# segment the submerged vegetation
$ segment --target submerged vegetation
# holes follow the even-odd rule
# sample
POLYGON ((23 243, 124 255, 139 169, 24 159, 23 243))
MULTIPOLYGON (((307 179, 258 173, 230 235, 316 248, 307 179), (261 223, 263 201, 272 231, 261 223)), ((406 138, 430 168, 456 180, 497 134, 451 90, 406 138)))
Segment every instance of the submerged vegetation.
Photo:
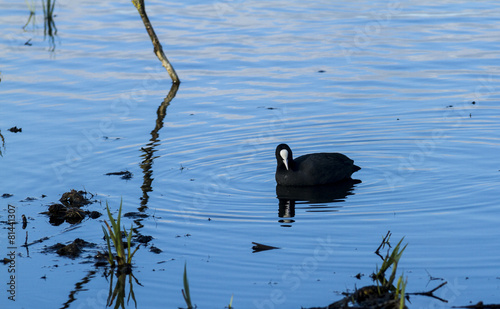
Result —
POLYGON ((183 283, 184 289, 182 289, 182 294, 187 306, 187 309, 191 309, 193 308, 190 295, 189 284, 187 276, 187 266, 185 262, 184 268, 183 279, 183 283))
POLYGON ((383 239, 380 245, 375 252, 382 260, 382 264, 379 270, 377 267, 375 272, 370 276, 375 284, 356 289, 353 293, 344 293, 344 298, 325 307, 317 307, 309 309, 337 309, 354 307, 357 308, 383 309, 402 309, 407 308, 405 300, 409 299, 409 295, 422 295, 432 297, 445 302, 447 302, 433 295, 432 293, 446 284, 446 281, 429 292, 415 293, 406 293, 407 278, 406 280, 403 275, 399 275, 396 286, 393 284, 395 280, 399 262, 405 249, 407 244, 401 247, 404 236, 391 251, 390 238, 391 235, 390 230, 383 239), (385 248, 385 245, 389 247, 385 256, 381 255, 379 251, 385 248), (392 270, 388 280, 386 275, 390 268, 392 270))
MULTIPOLYGON (((383 258, 383 262, 381 268, 376 273, 372 274, 372 278, 378 282, 381 286, 389 289, 393 291, 397 294, 401 291, 394 287, 393 283, 395 279, 397 268, 399 261, 403 253, 407 246, 407 243, 401 250, 400 248, 401 244, 404 239, 404 236, 398 243, 392 251, 388 250, 387 255, 383 258), (392 268, 391 274, 388 281, 385 276, 386 272, 391 266, 392 268)), ((402 281, 402 275, 398 281, 398 287, 402 281)), ((390 234, 387 235, 390 237, 390 234)), ((404 290, 404 283, 403 288, 404 290)))
MULTIPOLYGON (((187 263, 185 263, 184 267, 183 280, 183 284, 184 288, 181 291, 185 302, 187 307, 187 309, 192 309, 197 307, 195 306, 193 307, 190 294, 189 284, 187 276, 187 263)), ((229 309, 233 309, 232 305, 234 294, 232 294, 230 300, 229 305, 226 307, 229 309)))
POLYGON ((128 278, 129 284, 129 294, 126 302, 132 298, 137 308, 137 304, 133 288, 134 280, 137 284, 141 285, 132 273, 132 258, 139 248, 140 244, 132 251, 132 243, 131 241, 133 232, 132 225, 129 232, 123 227, 123 233, 120 229, 122 206, 122 201, 121 201, 116 221, 112 215, 108 203, 106 203, 107 212, 110 224, 105 221, 106 228, 102 227, 107 246, 108 252, 106 258, 112 268, 117 267, 116 274, 111 270, 110 279, 109 293, 107 301, 107 306, 111 307, 114 301, 116 300, 114 308, 125 308, 125 289, 127 285, 126 279, 128 278), (116 284, 113 290, 113 281, 115 274, 117 278, 116 284), (122 239, 123 234, 126 238, 126 243, 125 245, 122 239), (115 256, 112 252, 112 247, 111 243, 115 249, 115 256))
POLYGON ((107 244, 108 252, 107 260, 112 267, 117 266, 119 272, 123 272, 127 273, 131 271, 132 258, 139 248, 139 244, 132 253, 131 245, 132 233, 133 231, 131 226, 129 233, 124 227, 123 233, 126 237, 127 242, 126 251, 125 246, 122 240, 122 233, 120 229, 122 206, 122 202, 120 202, 119 212, 116 221, 113 217, 107 203, 106 205, 108 216, 111 226, 106 221, 104 222, 107 228, 102 227, 107 244), (111 244, 112 242, 115 249, 116 255, 113 257, 111 244))
MULTIPOLYGON (((58 31, 55 22, 54 17, 56 16, 54 12, 56 0, 42 0, 42 6, 44 17, 44 40, 49 38, 50 51, 55 51, 55 37, 58 31)), ((26 31, 29 24, 31 23, 33 31, 35 30, 36 22, 35 18, 36 16, 36 6, 35 1, 26 2, 29 11, 29 15, 28 19, 26 23, 22 28, 26 31)), ((32 46, 31 38, 24 45, 32 46)))
POLYGON ((344 298, 325 307, 309 308, 312 309, 318 309, 322 308, 329 309, 336 309, 352 307, 360 308, 397 309, 402 309, 407 308, 405 304, 405 290, 407 281, 401 275, 398 279, 396 286, 392 285, 396 277, 398 264, 407 245, 402 246, 403 237, 392 250, 388 249, 385 257, 379 254, 379 250, 387 245, 390 247, 389 239, 391 235, 389 231, 383 239, 381 244, 375 253, 382 258, 382 264, 380 269, 376 268, 376 272, 372 273, 371 277, 375 284, 356 289, 353 293, 344 293, 344 298), (391 268, 389 279, 386 278, 386 273, 391 268))

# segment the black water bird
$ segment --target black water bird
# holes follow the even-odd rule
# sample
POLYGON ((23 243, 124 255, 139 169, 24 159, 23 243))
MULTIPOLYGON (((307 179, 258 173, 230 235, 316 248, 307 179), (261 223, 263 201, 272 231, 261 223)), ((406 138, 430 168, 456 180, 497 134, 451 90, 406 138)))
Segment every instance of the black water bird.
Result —
POLYGON ((353 160, 340 153, 321 153, 307 154, 293 159, 292 152, 289 146, 285 144, 279 144, 276 149, 277 167, 275 177, 278 185, 289 186, 313 186, 331 184, 347 179, 351 179, 351 175, 355 172, 361 169, 359 166, 355 165, 353 160))

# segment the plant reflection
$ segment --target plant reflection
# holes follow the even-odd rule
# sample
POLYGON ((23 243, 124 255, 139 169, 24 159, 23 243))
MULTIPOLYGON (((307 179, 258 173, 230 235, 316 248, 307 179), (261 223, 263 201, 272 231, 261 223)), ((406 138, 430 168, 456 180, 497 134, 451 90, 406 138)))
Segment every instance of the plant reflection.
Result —
POLYGON ((141 187, 143 194, 139 211, 143 211, 147 206, 149 197, 148 193, 152 191, 153 173, 152 167, 154 159, 158 157, 154 155, 157 150, 155 148, 160 144, 159 137, 159 132, 163 126, 163 121, 166 115, 166 110, 178 91, 179 84, 173 83, 168 94, 160 105, 157 110, 157 116, 155 128, 151 132, 151 137, 149 142, 146 146, 141 148, 142 154, 141 153, 142 161, 140 166, 143 171, 143 183, 141 187))
POLYGON ((55 0, 53 1, 49 1, 51 0, 44 1, 42 0, 42 4, 44 12, 44 38, 45 40, 47 36, 49 37, 50 51, 54 51, 55 49, 55 37, 57 34, 57 30, 54 19, 54 15, 53 15, 55 4, 55 0))
MULTIPOLYGON (((57 26, 56 28, 54 17, 55 0, 42 0, 42 5, 44 16, 44 40, 48 37, 49 45, 50 47, 49 49, 52 53, 55 49, 55 37, 57 34, 57 26)), ((35 30, 35 26, 36 22, 35 18, 36 14, 36 5, 34 1, 26 2, 29 10, 30 14, 26 23, 22 28, 26 31, 26 29, 31 21, 33 31, 35 30)), ((31 45, 31 38, 24 45, 31 45)))
POLYGON ((290 218, 295 218, 295 210, 296 204, 306 205, 305 209, 308 212, 335 212, 340 206, 331 205, 332 203, 343 202, 348 195, 355 195, 353 191, 356 184, 361 183, 361 181, 351 179, 330 185, 297 187, 291 186, 286 186, 276 185, 276 194, 279 201, 279 210, 278 215, 281 219, 277 222, 281 222, 283 227, 290 227, 291 223, 296 222, 290 218))
POLYGON ((36 5, 34 1, 32 0, 28 3, 26 0, 26 3, 30 12, 29 18, 28 19, 26 23, 23 27, 23 31, 24 29, 26 32, 26 27, 29 25, 30 21, 31 21, 33 29, 35 28, 35 21, 36 5))
POLYGON ((81 291, 85 291, 86 290, 84 287, 91 279, 95 277, 96 271, 92 270, 88 272, 88 273, 82 280, 76 283, 75 284, 75 288, 70 292, 68 297, 68 301, 65 302, 61 308, 62 309, 69 308, 71 303, 75 301, 76 299, 75 295, 79 292, 81 291))
POLYGON ((109 291, 106 306, 111 307, 115 301, 114 309, 121 308, 125 308, 125 301, 127 281, 126 279, 128 278, 129 290, 127 301, 127 305, 132 297, 136 308, 137 307, 137 303, 133 289, 134 280, 137 285, 143 286, 135 277, 131 271, 129 273, 125 273, 111 270, 109 273, 105 273, 105 277, 109 275, 110 280, 109 291), (116 275, 117 280, 115 285, 113 289, 113 282, 116 275))

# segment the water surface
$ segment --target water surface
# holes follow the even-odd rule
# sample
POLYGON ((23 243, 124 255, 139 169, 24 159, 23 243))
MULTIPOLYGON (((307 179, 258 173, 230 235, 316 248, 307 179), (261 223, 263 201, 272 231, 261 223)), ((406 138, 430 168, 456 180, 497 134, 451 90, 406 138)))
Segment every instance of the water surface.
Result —
MULTIPOLYGON (((48 236, 47 241, 18 250, 16 308, 29 308, 35 303, 41 308, 63 307, 72 289, 95 269, 92 265, 42 252, 44 247, 79 237, 103 246, 101 226, 105 217, 72 225, 51 226, 42 212, 69 189, 85 189, 101 201, 88 207, 104 213, 106 200, 115 210, 123 198, 124 212, 143 211, 151 217, 140 220, 124 219, 126 227, 134 222, 142 233, 155 239, 136 254, 134 274, 143 286, 133 286, 139 308, 176 308, 184 305, 181 293, 183 265, 187 263, 193 301, 201 308, 226 307, 233 293, 235 308, 283 308, 324 306, 342 297, 341 292, 372 283, 368 276, 381 261, 373 252, 389 229, 394 243, 403 237, 408 244, 399 269, 408 279, 407 292, 429 290, 446 280, 449 284, 435 293, 449 303, 423 297, 412 296, 410 307, 455 306, 479 302, 498 303, 499 233, 498 225, 500 124, 498 55, 500 31, 500 6, 495 2, 401 2, 365 1, 347 3, 283 1, 266 2, 242 1, 184 2, 146 1, 151 21, 182 82, 169 106, 162 105, 172 86, 168 76, 156 58, 142 22, 131 3, 89 1, 77 4, 57 2, 55 8, 57 32, 53 42, 43 32, 43 10, 37 2, 35 23, 22 29, 30 14, 26 5, 0 2, 3 30, 0 36, 1 64, 1 90, 0 129, 3 136, 0 189, 15 196, 2 200, 0 220, 6 221, 8 204, 17 206, 17 217, 26 214, 30 241, 48 236), (324 151, 345 153, 363 168, 354 175, 362 182, 331 202, 296 202, 293 217, 284 217, 276 195, 274 150, 277 144, 287 142, 296 155, 324 151), (282 249, 252 253, 252 242, 265 243, 282 249), (129 181, 104 174, 124 170, 134 173, 129 181), (158 255, 148 251, 152 244, 164 251, 158 255), (21 134, 6 131, 13 126, 22 127, 21 134), (38 199, 21 203, 28 196, 38 199)), ((105 307, 109 285, 99 269, 75 296, 70 308, 105 307)), ((25 231, 17 227, 17 245, 24 243, 25 231)), ((3 283, 9 277, 6 268, 0 269, 3 283)), ((11 305, 4 290, 0 303, 11 305)), ((6 241, 7 230, 2 228, 1 244, 6 241)))

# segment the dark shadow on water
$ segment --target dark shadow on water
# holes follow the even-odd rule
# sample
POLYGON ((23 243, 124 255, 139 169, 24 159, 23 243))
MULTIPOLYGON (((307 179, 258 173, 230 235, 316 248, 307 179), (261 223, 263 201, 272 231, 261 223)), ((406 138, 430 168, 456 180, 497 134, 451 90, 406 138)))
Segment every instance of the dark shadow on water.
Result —
POLYGON ((151 132, 151 137, 149 142, 146 146, 141 148, 141 156, 142 160, 140 166, 143 171, 143 183, 141 187, 143 194, 141 200, 139 211, 143 211, 147 206, 149 199, 148 193, 152 191, 153 173, 152 167, 154 162, 155 157, 156 147, 160 144, 159 133, 164 124, 163 122, 166 115, 167 108, 177 93, 179 86, 178 84, 172 84, 171 88, 168 94, 160 105, 157 110, 157 117, 155 127, 151 132))
POLYGON ((297 205, 302 205, 299 207, 307 212, 336 212, 341 206, 335 204, 339 202, 344 202, 347 196, 354 195, 353 191, 356 184, 361 183, 360 180, 349 179, 335 184, 318 186, 310 186, 302 187, 286 186, 276 185, 276 194, 279 201, 279 210, 278 215, 280 219, 279 222, 285 227, 290 227, 292 223, 296 221, 291 219, 295 217, 295 209, 297 205))

